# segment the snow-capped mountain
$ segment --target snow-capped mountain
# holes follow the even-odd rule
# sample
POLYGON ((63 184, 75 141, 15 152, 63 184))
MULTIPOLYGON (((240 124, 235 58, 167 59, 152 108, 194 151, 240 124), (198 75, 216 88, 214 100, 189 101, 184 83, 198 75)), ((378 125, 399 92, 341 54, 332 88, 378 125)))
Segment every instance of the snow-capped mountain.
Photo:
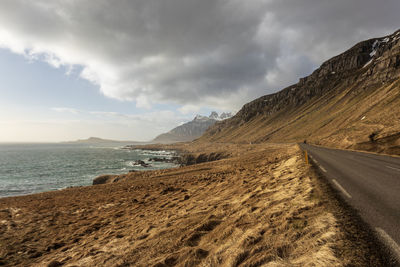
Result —
POLYGON ((164 133, 156 137, 152 142, 168 143, 177 142, 187 141, 191 141, 199 137, 212 125, 219 121, 232 117, 232 113, 222 113, 220 116, 217 112, 213 111, 209 116, 196 115, 192 121, 185 123, 173 129, 167 133, 164 133))

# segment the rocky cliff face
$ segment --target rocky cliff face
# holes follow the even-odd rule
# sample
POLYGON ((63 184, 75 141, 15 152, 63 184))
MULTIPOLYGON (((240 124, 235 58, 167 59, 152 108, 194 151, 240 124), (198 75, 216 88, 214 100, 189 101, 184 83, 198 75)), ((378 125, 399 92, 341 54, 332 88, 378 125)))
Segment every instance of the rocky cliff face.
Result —
MULTIPOLYGON (((392 120, 389 124, 364 119, 363 126, 374 125, 367 131, 378 130, 381 135, 396 133, 398 126, 397 108, 393 105, 398 102, 399 86, 397 82, 400 76, 400 30, 391 35, 360 42, 345 52, 325 62, 309 76, 300 79, 298 83, 288 87, 274 94, 264 96, 244 105, 240 111, 232 118, 216 124, 207 131, 201 140, 245 142, 278 141, 299 141, 306 138, 313 137, 319 141, 326 139, 337 134, 338 130, 350 128, 352 123, 357 122, 361 119, 351 116, 360 112, 365 115, 380 104, 374 100, 380 99, 388 105, 384 106, 390 110, 389 114, 381 114, 385 108, 373 111, 382 115, 382 121, 392 120), (346 110, 359 110, 353 114, 347 114, 346 110), (391 130, 385 131, 388 126, 391 130)), ((340 135, 351 139, 353 135, 349 133, 340 135)), ((379 119, 376 115, 368 114, 372 117, 379 119)), ((353 140, 346 143, 356 142, 361 140, 353 140)))
POLYGON ((156 137, 153 141, 154 142, 169 143, 174 142, 191 141, 201 136, 209 127, 213 125, 218 121, 228 118, 232 116, 230 113, 222 113, 220 117, 217 112, 213 111, 208 117, 204 116, 198 115, 191 121, 184 124, 173 129, 167 133, 162 134, 156 137))

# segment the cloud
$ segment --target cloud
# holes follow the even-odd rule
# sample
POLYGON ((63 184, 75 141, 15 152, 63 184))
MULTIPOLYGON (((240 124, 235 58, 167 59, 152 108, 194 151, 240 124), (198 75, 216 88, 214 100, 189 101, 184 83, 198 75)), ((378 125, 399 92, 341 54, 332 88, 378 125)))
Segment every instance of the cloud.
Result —
MULTIPOLYGON (((61 113, 72 114, 72 117, 43 120, 39 121, 36 119, 27 120, 23 121, 13 120, 7 123, 26 125, 50 125, 51 123, 60 124, 75 130, 69 130, 68 133, 81 134, 80 138, 84 138, 82 131, 83 128, 88 134, 90 130, 89 136, 96 136, 100 135, 105 138, 104 134, 108 134, 107 138, 116 139, 133 139, 139 141, 149 141, 161 133, 166 132, 179 125, 185 122, 192 120, 191 114, 182 115, 182 113, 168 110, 153 111, 140 114, 129 114, 116 112, 79 110, 73 108, 63 107, 58 107, 50 109, 61 113), (79 120, 75 115, 79 113, 79 120), (101 128, 103 130, 99 132, 96 131, 101 128), (93 125, 92 129, 87 125, 93 125), (111 130, 105 130, 108 126, 111 130)), ((0 121, 0 123, 6 123, 6 121, 0 121)))
POLYGON ((180 108, 179 107, 179 111, 183 114, 195 113, 199 112, 201 108, 199 107, 201 106, 190 104, 186 104, 188 105, 185 105, 180 108))
POLYGON ((96 111, 90 111, 89 114, 93 115, 106 116, 110 117, 119 116, 124 116, 121 114, 116 112, 112 112, 96 111))
POLYGON ((55 107, 51 108, 51 110, 62 113, 67 113, 78 114, 81 112, 78 110, 73 108, 63 107, 55 107))
POLYGON ((163 132, 167 132, 173 128, 179 125, 182 121, 186 122, 194 118, 183 116, 179 113, 167 110, 163 110, 161 111, 148 112, 143 114, 125 114, 114 112, 99 112, 95 111, 89 112, 90 114, 96 116, 92 119, 98 119, 103 122, 112 122, 112 123, 129 127, 134 127, 136 131, 135 135, 138 139, 147 141, 159 134, 163 132))
POLYGON ((396 0, 387 0, 384 4, 371 0, 290 0, 286 1, 272 0, 241 1, 237 0, 178 0, 116 1, 104 0, 92 1, 2 0, 0 6, 0 46, 35 60, 42 60, 55 67, 65 66, 70 69, 77 64, 83 68, 79 76, 99 86, 102 93, 108 97, 135 102, 138 107, 149 108, 156 103, 174 103, 182 106, 182 111, 186 112, 196 106, 219 108, 225 110, 236 109, 253 98, 276 91, 294 82, 301 76, 308 74, 323 61, 345 50, 359 40, 391 33, 400 25, 398 13, 400 2, 396 0))

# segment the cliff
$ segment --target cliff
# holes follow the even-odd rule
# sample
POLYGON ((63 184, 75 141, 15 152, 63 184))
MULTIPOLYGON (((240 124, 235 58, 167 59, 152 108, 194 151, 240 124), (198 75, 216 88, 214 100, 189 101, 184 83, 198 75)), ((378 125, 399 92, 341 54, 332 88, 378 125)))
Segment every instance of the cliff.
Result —
MULTIPOLYGON (((199 141, 236 142, 298 142, 306 139, 315 143, 343 147, 356 147, 357 144, 371 141, 369 137, 373 132, 375 140, 398 134, 400 130, 400 30, 391 35, 367 40, 359 43, 343 53, 326 61, 310 75, 300 79, 298 83, 290 86, 274 94, 266 95, 244 105, 240 111, 232 118, 218 123, 208 129, 204 135, 199 141)), ((400 146, 400 140, 393 142, 388 152, 396 152, 400 146)), ((388 149, 381 146, 380 150, 388 149)))

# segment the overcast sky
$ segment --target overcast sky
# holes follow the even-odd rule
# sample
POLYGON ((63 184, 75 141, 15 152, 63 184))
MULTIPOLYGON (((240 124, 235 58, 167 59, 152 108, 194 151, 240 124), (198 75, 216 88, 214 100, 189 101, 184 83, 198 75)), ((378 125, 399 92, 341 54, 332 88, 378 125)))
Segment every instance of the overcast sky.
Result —
POLYGON ((359 41, 389 34, 400 28, 400 0, 374 1, 368 0, 160 0, 0 0, 0 141, 58 141, 97 136, 105 138, 136 140, 148 140, 192 118, 197 112, 205 115, 212 110, 223 111, 237 111, 245 103, 257 97, 277 91, 295 82, 301 77, 308 75, 324 61, 346 50, 359 41))

